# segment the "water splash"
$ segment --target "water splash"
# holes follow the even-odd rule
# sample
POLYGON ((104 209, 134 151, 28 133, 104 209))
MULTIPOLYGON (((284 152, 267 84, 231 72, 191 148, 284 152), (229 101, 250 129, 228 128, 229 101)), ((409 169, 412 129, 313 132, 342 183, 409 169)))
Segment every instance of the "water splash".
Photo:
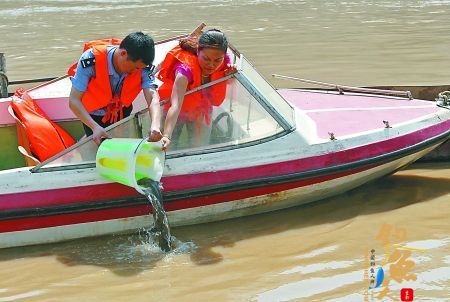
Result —
POLYGON ((150 230, 150 234, 156 238, 160 248, 164 251, 168 252, 172 250, 172 243, 169 225, 167 215, 165 211, 163 206, 162 187, 160 182, 154 181, 148 178, 145 178, 138 181, 138 185, 142 187, 144 194, 151 204, 153 209, 152 214, 153 214, 154 224, 150 230))

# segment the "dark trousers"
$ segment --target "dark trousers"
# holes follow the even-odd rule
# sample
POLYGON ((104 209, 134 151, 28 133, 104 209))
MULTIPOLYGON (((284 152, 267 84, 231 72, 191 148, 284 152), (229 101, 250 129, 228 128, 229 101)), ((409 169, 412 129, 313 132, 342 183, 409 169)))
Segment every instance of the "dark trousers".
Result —
MULTIPOLYGON (((108 121, 105 123, 102 122, 102 120, 103 116, 94 115, 90 115, 96 123, 98 123, 101 127, 106 128, 106 127, 111 125, 112 124, 108 121)), ((133 107, 131 104, 129 107, 123 107, 123 118, 125 118, 129 116, 131 114, 133 107)), ((87 136, 89 136, 93 134, 92 130, 86 125, 83 122, 83 127, 87 136)))

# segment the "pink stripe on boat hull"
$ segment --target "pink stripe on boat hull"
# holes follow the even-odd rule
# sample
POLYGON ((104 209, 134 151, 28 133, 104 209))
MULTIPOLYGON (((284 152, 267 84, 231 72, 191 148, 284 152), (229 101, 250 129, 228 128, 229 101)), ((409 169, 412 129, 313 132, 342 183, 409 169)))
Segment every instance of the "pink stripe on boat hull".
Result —
MULTIPOLYGON (((52 227, 57 226, 76 224, 80 223, 101 221, 146 215, 152 212, 149 205, 140 206, 122 207, 118 208, 87 211, 76 213, 52 215, 48 216, 43 215, 30 218, 23 218, 7 220, 0 220, 0 233, 52 227)), ((189 198, 170 202, 165 204, 166 211, 172 211, 200 207, 228 202, 256 196, 261 196, 269 194, 276 194, 283 191, 291 189, 315 184, 361 172, 370 168, 365 168, 343 173, 311 179, 282 184, 229 192, 209 195, 204 197, 189 198)), ((65 191, 60 193, 65 195, 65 191)), ((80 188, 81 192, 84 188, 80 188)))
POLYGON ((89 211, 77 213, 66 214, 47 216, 38 216, 31 218, 23 218, 11 220, 6 220, 0 221, 0 234, 16 231, 20 231, 36 229, 41 229, 58 226, 68 225, 91 222, 103 221, 107 220, 125 218, 145 215, 149 213, 149 206, 133 206, 135 207, 121 208, 107 209, 95 211, 89 211))
POLYGON ((35 191, 19 193, 4 194, 0 195, 0 210, 6 210, 22 208, 29 208, 43 206, 60 205, 81 202, 88 202, 129 197, 138 195, 136 189, 116 183, 110 183, 108 184, 100 184, 92 186, 74 187, 40 191, 35 191))

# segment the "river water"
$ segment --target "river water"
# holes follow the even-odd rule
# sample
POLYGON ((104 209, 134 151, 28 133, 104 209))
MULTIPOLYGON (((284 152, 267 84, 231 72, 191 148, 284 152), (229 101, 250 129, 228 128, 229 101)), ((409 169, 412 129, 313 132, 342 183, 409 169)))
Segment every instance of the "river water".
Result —
MULTIPOLYGON (((111 236, 50 245, 0 250, 0 302, 5 301, 400 301, 401 289, 414 289, 414 301, 450 301, 450 229, 448 216, 450 212, 450 163, 419 164, 342 195, 308 206, 216 223, 172 229, 172 233, 181 243, 174 252, 164 254, 143 235, 111 236), (386 269, 385 285, 366 294, 370 268, 386 269), (372 255, 375 259, 374 266, 369 262, 372 255)), ((188 32, 202 21, 225 32, 233 44, 277 87, 299 86, 295 83, 269 79, 275 73, 349 85, 385 85, 448 84, 450 71, 449 0, 279 1, 248 0, 234 1, 208 1, 82 0, 78 1, 52 0, 42 1, 0 0, 0 52, 6 53, 9 80, 61 75, 80 54, 83 41, 108 36, 122 37, 134 30, 147 31, 157 40, 188 32)))

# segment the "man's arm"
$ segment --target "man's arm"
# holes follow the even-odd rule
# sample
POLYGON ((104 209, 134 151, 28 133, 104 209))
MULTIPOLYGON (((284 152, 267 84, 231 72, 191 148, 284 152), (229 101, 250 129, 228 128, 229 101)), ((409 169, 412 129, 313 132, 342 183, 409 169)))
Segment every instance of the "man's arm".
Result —
POLYGON ((95 57, 91 49, 87 49, 81 56, 78 63, 76 71, 74 76, 70 78, 72 83, 71 91, 69 97, 69 107, 80 120, 92 130, 93 134, 93 141, 98 145, 100 144, 103 138, 108 138, 110 137, 103 128, 94 121, 85 108, 82 103, 81 100, 84 93, 87 89, 88 84, 91 79, 95 75, 94 64, 89 64, 89 66, 82 64, 82 60, 91 60, 95 57))
POLYGON ((81 100, 83 93, 72 87, 69 97, 69 107, 78 118, 93 131, 93 141, 99 146, 103 138, 110 138, 110 137, 103 128, 94 121, 85 108, 82 103, 81 100))
POLYGON ((159 99, 159 94, 154 90, 147 88, 143 89, 145 99, 147 103, 149 109, 149 113, 151 120, 151 126, 148 133, 149 137, 149 141, 153 142, 161 140, 162 136, 160 128, 161 124, 161 111, 159 99))

